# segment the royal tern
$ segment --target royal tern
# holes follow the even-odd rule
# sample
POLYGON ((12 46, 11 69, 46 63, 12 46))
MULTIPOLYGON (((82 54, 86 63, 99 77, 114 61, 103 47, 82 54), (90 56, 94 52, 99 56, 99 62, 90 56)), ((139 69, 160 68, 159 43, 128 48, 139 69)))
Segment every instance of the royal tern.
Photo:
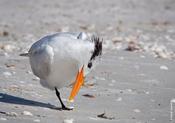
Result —
POLYGON ((62 87, 74 84, 68 101, 72 101, 78 92, 81 86, 84 82, 84 77, 89 73, 90 69, 92 69, 94 62, 97 56, 101 56, 102 52, 102 42, 99 38, 95 36, 90 36, 90 37, 85 33, 83 32, 79 33, 61 32, 54 34, 45 36, 33 44, 29 50, 28 53, 20 54, 22 56, 28 56, 30 61, 31 68, 34 74, 35 75, 40 78, 40 81, 41 85, 52 90, 55 90, 57 96, 61 104, 63 110, 72 110, 72 109, 65 106, 61 99, 59 90, 58 89, 62 88, 62 87))

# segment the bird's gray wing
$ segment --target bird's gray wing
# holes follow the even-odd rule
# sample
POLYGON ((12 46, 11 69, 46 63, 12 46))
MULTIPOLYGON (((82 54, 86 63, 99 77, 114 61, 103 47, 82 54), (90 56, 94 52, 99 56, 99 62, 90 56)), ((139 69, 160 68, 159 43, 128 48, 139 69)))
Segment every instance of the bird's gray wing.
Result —
POLYGON ((46 47, 41 47, 36 50, 34 51, 36 52, 32 52, 32 54, 30 56, 30 61, 32 70, 35 75, 42 79, 45 79, 50 73, 51 69, 51 65, 53 61, 54 52, 53 51, 52 47, 48 45, 44 46, 46 47))

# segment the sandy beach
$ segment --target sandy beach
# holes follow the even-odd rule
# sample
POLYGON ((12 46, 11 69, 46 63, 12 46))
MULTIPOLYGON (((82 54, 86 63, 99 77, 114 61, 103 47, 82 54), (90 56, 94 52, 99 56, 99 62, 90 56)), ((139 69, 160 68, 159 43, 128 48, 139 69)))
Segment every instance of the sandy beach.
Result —
POLYGON ((117 123, 171 123, 175 122, 175 105, 172 101, 173 110, 172 113, 174 117, 170 117, 170 104, 171 100, 175 99, 175 9, 175 0, 155 0, 151 1, 145 0, 77 0, 70 1, 66 0, 54 0, 50 1, 38 0, 36 1, 32 0, 28 1, 22 0, 1 0, 0 3, 0 123, 34 123, 38 122, 43 123, 106 123, 110 122, 117 123), (61 107, 54 91, 49 90, 41 86, 37 77, 32 74, 28 58, 19 56, 20 53, 27 52, 31 45, 36 41, 45 35, 57 32, 68 32, 66 31, 79 32, 95 33, 104 40, 104 46, 103 55, 99 64, 86 78, 86 84, 81 89, 76 98, 74 103, 68 103, 67 101, 72 87, 65 87, 60 90, 63 100, 66 105, 75 107, 73 111, 63 111, 57 110, 53 107, 61 107))

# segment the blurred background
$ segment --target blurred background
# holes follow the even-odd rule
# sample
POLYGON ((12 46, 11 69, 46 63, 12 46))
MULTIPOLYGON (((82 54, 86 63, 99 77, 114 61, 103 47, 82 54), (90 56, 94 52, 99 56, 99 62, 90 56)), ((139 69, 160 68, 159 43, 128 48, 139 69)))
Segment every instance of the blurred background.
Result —
POLYGON ((150 1, 146 0, 86 0, 54 0, 50 1, 44 0, 5 0, 0 0, 0 41, 31 42, 38 39, 44 35, 49 34, 54 32, 67 31, 79 32, 80 31, 91 32, 95 32, 104 38, 111 40, 117 36, 119 37, 123 35, 127 36, 131 35, 135 36, 142 35, 141 31, 154 33, 155 32, 160 34, 160 35, 169 29, 174 28, 175 16, 175 0, 154 0, 150 1), (3 36, 3 31, 8 33, 3 36))

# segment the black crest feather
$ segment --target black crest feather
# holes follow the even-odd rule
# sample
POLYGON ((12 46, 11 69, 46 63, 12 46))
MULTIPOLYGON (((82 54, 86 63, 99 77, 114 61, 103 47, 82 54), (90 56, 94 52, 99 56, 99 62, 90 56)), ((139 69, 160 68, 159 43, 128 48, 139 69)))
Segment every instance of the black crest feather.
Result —
POLYGON ((102 55, 102 40, 101 42, 99 37, 97 37, 93 36, 91 40, 93 40, 91 41, 95 43, 94 48, 94 50, 90 59, 90 60, 94 60, 96 56, 98 56, 102 55))
POLYGON ((102 41, 103 43, 102 39, 100 42, 100 38, 95 36, 92 36, 91 41, 94 42, 94 50, 90 59, 89 63, 88 64, 88 68, 91 68, 92 66, 92 62, 91 62, 93 59, 94 61, 97 56, 101 56, 102 54, 102 41))

